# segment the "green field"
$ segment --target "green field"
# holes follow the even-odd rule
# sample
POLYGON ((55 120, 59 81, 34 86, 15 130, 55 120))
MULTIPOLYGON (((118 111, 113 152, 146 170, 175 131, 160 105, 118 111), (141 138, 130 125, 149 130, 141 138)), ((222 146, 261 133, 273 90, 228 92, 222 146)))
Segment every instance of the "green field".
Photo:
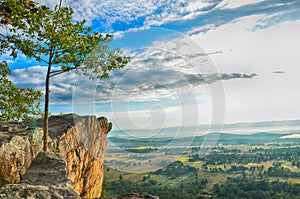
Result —
POLYGON ((158 139, 152 147, 149 140, 145 143, 134 141, 130 147, 128 147, 130 141, 126 141, 123 150, 131 152, 129 156, 127 153, 117 153, 112 157, 106 160, 110 163, 113 161, 122 165, 119 170, 108 167, 105 168, 105 179, 104 188, 109 195, 116 195, 131 192, 139 192, 147 194, 157 195, 161 198, 216 198, 229 198, 235 196, 251 198, 282 198, 284 194, 290 198, 299 198, 300 194, 300 152, 299 139, 290 140, 280 139, 281 135, 264 133, 260 133, 255 135, 221 135, 219 140, 215 146, 209 148, 209 153, 204 156, 199 156, 199 150, 201 150, 201 138, 196 138, 193 143, 182 155, 177 157, 173 156, 176 151, 182 151, 182 146, 163 147, 159 144, 166 142, 166 138, 160 143, 158 139), (161 157, 161 153, 167 154, 167 161, 161 157), (136 172, 123 172, 127 168, 136 172), (146 169, 149 172, 138 172, 146 169), (172 157, 174 161, 169 161, 172 157), (199 145, 195 145, 198 141, 199 145))

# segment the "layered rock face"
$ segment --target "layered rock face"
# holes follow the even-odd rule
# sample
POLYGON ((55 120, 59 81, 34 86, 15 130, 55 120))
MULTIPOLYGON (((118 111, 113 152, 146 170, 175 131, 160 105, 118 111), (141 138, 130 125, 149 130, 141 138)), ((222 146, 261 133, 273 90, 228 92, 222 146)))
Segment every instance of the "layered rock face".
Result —
MULTIPOLYGON (((69 115, 53 116, 49 117, 49 150, 57 152, 61 154, 66 158, 67 166, 67 177, 71 180, 78 195, 83 198, 95 198, 100 197, 101 193, 104 174, 104 159, 107 141, 106 137, 111 128, 111 123, 107 123, 107 119, 103 117, 97 119, 95 116, 80 116, 73 114, 67 114, 69 115)), ((1 159, 0 164, 0 181, 2 184, 6 183, 18 183, 24 174, 31 162, 42 149, 42 132, 43 121, 40 120, 33 124, 27 123, 26 125, 14 124, 0 124, 0 155, 1 159)))
POLYGON ((24 175, 27 169, 30 165, 32 161, 42 149, 43 143, 42 141, 43 131, 42 129, 30 128, 27 126, 17 123, 0 123, 0 187, 8 183, 19 183, 22 175, 24 175))
POLYGON ((73 199, 80 199, 80 198, 75 191, 70 180, 67 177, 66 163, 65 158, 61 155, 56 153, 50 152, 40 152, 37 157, 33 160, 31 165, 24 176, 22 178, 20 184, 8 184, 0 188, 0 198, 4 198, 6 199, 11 198, 16 199, 31 198, 46 199, 50 198, 73 199))

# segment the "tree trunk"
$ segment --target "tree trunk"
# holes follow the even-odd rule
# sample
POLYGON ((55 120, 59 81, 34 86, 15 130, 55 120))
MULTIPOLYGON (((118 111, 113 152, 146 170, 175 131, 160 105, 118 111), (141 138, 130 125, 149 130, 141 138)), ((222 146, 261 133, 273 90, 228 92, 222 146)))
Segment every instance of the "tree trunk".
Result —
POLYGON ((50 89, 50 77, 51 67, 51 63, 49 63, 47 73, 46 79, 45 94, 45 102, 44 119, 44 139, 43 137, 44 145, 43 150, 46 151, 48 151, 48 123, 49 105, 50 89))

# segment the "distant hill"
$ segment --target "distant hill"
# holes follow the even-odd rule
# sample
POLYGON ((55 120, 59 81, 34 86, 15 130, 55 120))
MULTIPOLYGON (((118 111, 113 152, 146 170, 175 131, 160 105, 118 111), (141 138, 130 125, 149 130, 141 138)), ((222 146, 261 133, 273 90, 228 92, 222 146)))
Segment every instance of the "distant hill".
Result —
POLYGON ((158 129, 130 129, 116 130, 112 130, 109 135, 111 137, 133 138, 138 137, 145 137, 145 138, 154 136, 157 137, 184 137, 205 134, 209 132, 218 132, 236 134, 251 134, 259 132, 268 132, 273 133, 275 132, 279 134, 285 133, 289 134, 290 133, 300 133, 300 120, 289 120, 285 121, 270 121, 262 122, 246 123, 226 124, 222 125, 218 124, 208 125, 206 124, 198 126, 185 126, 169 127, 158 129))
POLYGON ((193 137, 185 137, 175 138, 169 137, 157 138, 135 138, 127 139, 129 138, 110 137, 108 142, 115 146, 123 148, 133 148, 143 146, 154 146, 152 147, 166 146, 172 142, 176 144, 176 146, 185 146, 188 144, 192 146, 202 146, 202 144, 209 145, 221 144, 224 145, 253 145, 276 144, 300 144, 300 139, 291 138, 287 137, 285 140, 281 138, 289 134, 277 134, 265 132, 259 132, 254 134, 239 134, 217 133, 210 133, 206 135, 199 136, 193 137))
POLYGON ((300 120, 286 120, 282 121, 267 121, 259 122, 245 123, 241 123, 227 124, 223 127, 228 128, 238 128, 261 127, 274 127, 291 126, 300 126, 300 120))
POLYGON ((258 132, 260 133, 250 134, 238 134, 218 133, 212 133, 205 136, 197 136, 194 140, 193 145, 201 145, 204 141, 215 140, 217 144, 230 145, 261 145, 269 143, 283 143, 293 142, 300 143, 300 141, 299 141, 292 139, 279 139, 283 136, 285 136, 288 134, 276 134, 264 132, 258 132))

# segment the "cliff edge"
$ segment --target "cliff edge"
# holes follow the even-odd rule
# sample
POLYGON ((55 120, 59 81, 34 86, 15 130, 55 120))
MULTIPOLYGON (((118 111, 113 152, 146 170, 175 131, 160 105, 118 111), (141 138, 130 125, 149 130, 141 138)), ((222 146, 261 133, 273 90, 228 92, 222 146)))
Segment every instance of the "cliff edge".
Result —
MULTIPOLYGON (((94 116, 79 116, 75 114, 66 114, 68 115, 52 116, 49 119, 49 150, 59 153, 66 159, 67 171, 67 177, 72 183, 77 194, 83 198, 98 198, 101 194, 104 175, 104 158, 106 150, 107 140, 107 135, 111 129, 112 125, 103 117, 97 118, 94 116)), ((28 122, 24 124, 18 123, 0 123, 0 186, 10 183, 16 183, 23 182, 24 175, 35 157, 42 151, 43 141, 42 136, 43 132, 42 128, 43 124, 43 120, 39 120, 35 122, 28 122)))

